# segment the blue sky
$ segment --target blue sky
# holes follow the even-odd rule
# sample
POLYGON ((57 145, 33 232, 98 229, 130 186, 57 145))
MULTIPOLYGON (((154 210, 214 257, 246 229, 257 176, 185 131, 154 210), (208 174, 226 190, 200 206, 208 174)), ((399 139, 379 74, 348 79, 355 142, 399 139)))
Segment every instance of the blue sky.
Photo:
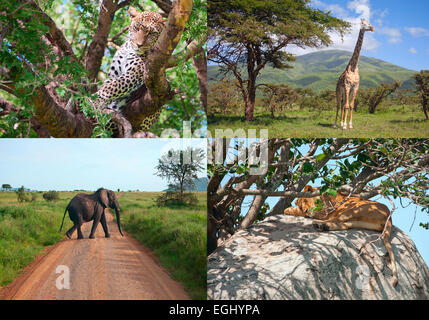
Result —
MULTIPOLYGON (((160 155, 166 152, 171 148, 177 149, 190 146, 206 149, 206 139, 201 139, 0 139, 0 184, 8 183, 13 187, 23 186, 35 190, 95 190, 101 187, 116 190, 160 191, 166 188, 167 182, 156 176, 154 168, 160 155)), ((204 178, 207 173, 203 172, 198 175, 204 178)))
MULTIPOLYGON (((330 12, 333 15, 352 23, 351 33, 342 40, 337 34, 332 34, 333 45, 326 49, 337 49, 353 51, 357 38, 361 17, 369 20, 375 29, 374 33, 369 32, 365 33, 362 55, 377 58, 413 70, 429 69, 429 21, 428 17, 429 7, 429 0, 410 0, 406 1, 392 0, 351 0, 347 1, 337 0, 311 0, 311 6, 330 12)), ((303 49, 288 47, 287 50, 299 55, 316 51, 312 49, 303 49)))

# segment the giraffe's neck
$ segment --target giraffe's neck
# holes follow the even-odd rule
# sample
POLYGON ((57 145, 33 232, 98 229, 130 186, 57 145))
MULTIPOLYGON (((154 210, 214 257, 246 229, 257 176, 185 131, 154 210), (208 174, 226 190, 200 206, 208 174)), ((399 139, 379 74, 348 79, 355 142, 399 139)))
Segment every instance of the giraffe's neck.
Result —
POLYGON ((360 55, 360 53, 364 37, 364 34, 365 32, 362 28, 359 33, 359 35, 353 54, 349 62, 349 66, 352 72, 354 72, 356 69, 357 68, 360 55))

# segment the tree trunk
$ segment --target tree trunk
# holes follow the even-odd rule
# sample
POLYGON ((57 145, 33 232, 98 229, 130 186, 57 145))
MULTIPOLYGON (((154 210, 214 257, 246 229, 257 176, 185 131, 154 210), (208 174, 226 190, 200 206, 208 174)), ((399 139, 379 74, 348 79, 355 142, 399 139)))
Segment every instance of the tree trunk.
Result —
POLYGON ((424 114, 425 114, 426 120, 429 120, 428 114, 427 109, 428 111, 428 103, 429 105, 428 101, 429 102, 426 98, 427 97, 423 97, 423 101, 422 106, 424 114))
MULTIPOLYGON (((249 84, 248 87, 247 96, 245 102, 246 110, 245 108, 245 113, 246 121, 253 121, 254 119, 254 112, 255 104, 256 90, 255 83, 252 84, 254 85, 249 84)), ((249 79, 249 83, 253 80, 249 79)))
POLYGON ((198 51, 198 55, 195 57, 193 57, 193 64, 196 70, 197 76, 199 82, 200 94, 200 98, 201 102, 203 105, 205 113, 207 114, 207 96, 208 92, 207 83, 207 59, 205 53, 205 52, 201 47, 198 51))

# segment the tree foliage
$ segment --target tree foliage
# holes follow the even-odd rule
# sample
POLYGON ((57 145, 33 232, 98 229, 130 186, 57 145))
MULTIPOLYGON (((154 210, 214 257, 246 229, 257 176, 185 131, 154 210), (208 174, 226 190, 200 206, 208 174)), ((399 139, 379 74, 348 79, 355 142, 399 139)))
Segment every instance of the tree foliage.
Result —
POLYGON ((194 181, 198 178, 197 174, 203 170, 205 157, 202 149, 197 148, 195 149, 189 147, 184 150, 177 150, 171 149, 158 160, 158 165, 155 167, 157 176, 164 178, 171 184, 178 186, 179 199, 184 200, 185 198, 184 193, 185 189, 192 189, 195 185, 194 181))
POLYGON ((416 92, 419 96, 423 111, 427 120, 429 120, 429 114, 428 116, 429 108, 429 70, 423 70, 419 73, 414 75, 414 79, 416 83, 416 92))
POLYGON ((45 193, 43 193, 42 197, 47 201, 49 202, 59 200, 59 193, 57 191, 53 190, 52 190, 45 193))
POLYGON ((285 50, 287 46, 294 45, 301 47, 321 47, 331 44, 329 32, 337 32, 342 36, 350 25, 346 22, 334 17, 328 12, 312 8, 309 0, 269 0, 265 1, 251 0, 213 0, 208 3, 209 20, 208 25, 208 34, 210 46, 208 56, 211 61, 219 65, 223 74, 231 74, 237 79, 242 97, 245 104, 245 112, 246 120, 252 121, 255 104, 256 92, 256 80, 262 70, 267 64, 280 69, 290 68, 290 63, 295 58, 285 50))
POLYGON ((0 135, 7 137, 21 136, 26 137, 104 137, 112 135, 110 127, 115 118, 94 108, 92 104, 97 87, 106 79, 109 65, 115 52, 125 41, 130 20, 126 10, 131 4, 143 10, 158 11, 169 20, 164 32, 148 57, 145 84, 131 98, 124 112, 125 117, 136 132, 143 118, 165 105, 160 120, 151 131, 159 136, 164 128, 171 128, 181 132, 183 120, 192 120, 194 129, 200 128, 205 121, 202 103, 205 97, 200 97, 199 82, 206 81, 199 75, 207 71, 192 62, 205 58, 206 26, 206 0, 164 0, 160 1, 136 0, 108 0, 96 1, 70 0, 66 1, 4 0, 0 5, 0 40, 0 135))
POLYGON ((26 192, 24 186, 23 186, 16 191, 17 199, 20 202, 32 202, 36 200, 37 199, 37 195, 36 193, 26 192))
POLYGON ((2 189, 5 190, 10 190, 12 188, 10 184, 2 184, 2 189))
POLYGON ((232 112, 236 112, 241 105, 240 95, 239 95, 237 82, 227 78, 220 81, 212 82, 210 86, 208 97, 208 103, 210 106, 210 115, 214 115, 218 113, 225 115, 232 112))
POLYGON ((264 96, 263 103, 266 107, 266 111, 270 111, 271 118, 275 118, 275 113, 279 112, 283 112, 287 108, 291 108, 294 102, 296 102, 299 97, 298 92, 286 84, 267 84, 260 87, 262 91, 264 96))
POLYGON ((369 113, 373 114, 382 101, 402 86, 402 83, 398 81, 394 81, 393 83, 383 83, 378 86, 374 88, 370 88, 365 90, 361 90, 359 98, 360 103, 367 105, 369 109, 368 108, 369 113))
POLYGON ((214 139, 210 146, 211 158, 208 165, 209 182, 208 187, 208 235, 209 253, 216 248, 218 241, 223 241, 237 230, 246 228, 256 221, 269 215, 282 214, 285 208, 290 207, 296 197, 313 197, 326 192, 330 193, 339 192, 358 196, 367 199, 373 198, 377 196, 384 197, 390 201, 398 198, 403 206, 412 203, 429 214, 429 139, 338 139, 274 139, 257 142, 246 147, 244 139, 233 143, 228 139, 214 139), (266 159, 256 164, 266 168, 261 173, 253 174, 252 169, 255 165, 251 160, 254 155, 262 155, 265 151, 266 159), (302 191, 306 184, 320 184, 320 192, 311 193, 302 191), (281 197, 271 209, 266 201, 270 197, 281 197), (245 207, 244 199, 247 195, 251 198, 249 207, 245 207))

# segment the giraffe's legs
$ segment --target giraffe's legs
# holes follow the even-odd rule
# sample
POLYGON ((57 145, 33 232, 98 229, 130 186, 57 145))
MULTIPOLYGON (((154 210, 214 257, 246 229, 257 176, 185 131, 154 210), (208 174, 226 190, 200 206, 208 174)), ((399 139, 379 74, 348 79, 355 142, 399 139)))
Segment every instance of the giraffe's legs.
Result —
POLYGON ((358 85, 357 83, 353 89, 353 91, 350 104, 350 117, 349 128, 352 129, 353 129, 352 120, 352 118, 354 106, 355 101, 359 87, 359 83, 358 85))
POLYGON ((345 99, 342 110, 345 109, 344 112, 344 119, 343 116, 343 111, 342 114, 342 118, 341 125, 343 130, 346 130, 347 128, 347 122, 348 112, 350 107, 349 102, 349 96, 350 92, 349 88, 345 88, 345 99))
POLYGON ((343 90, 345 89, 342 89, 341 96, 341 108, 340 125, 341 129, 343 126, 344 111, 346 110, 344 110, 345 104, 345 94, 343 90))

